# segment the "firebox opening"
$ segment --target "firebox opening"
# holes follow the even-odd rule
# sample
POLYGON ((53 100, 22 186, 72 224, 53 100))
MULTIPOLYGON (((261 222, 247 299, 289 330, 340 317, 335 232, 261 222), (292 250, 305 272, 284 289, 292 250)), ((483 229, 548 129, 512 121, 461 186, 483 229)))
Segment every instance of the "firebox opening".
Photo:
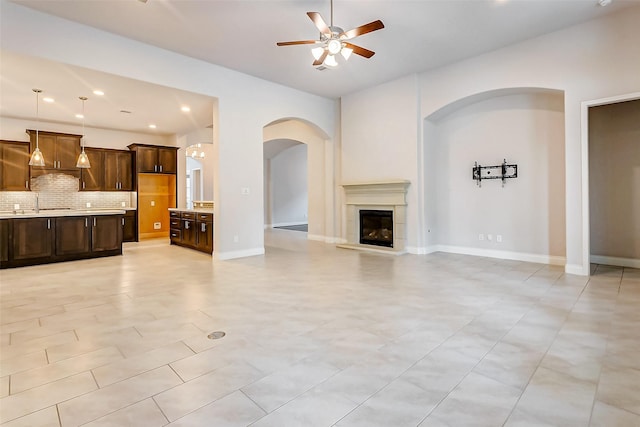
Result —
POLYGON ((393 248, 393 211, 389 210, 359 210, 360 222, 360 244, 366 244, 393 248))

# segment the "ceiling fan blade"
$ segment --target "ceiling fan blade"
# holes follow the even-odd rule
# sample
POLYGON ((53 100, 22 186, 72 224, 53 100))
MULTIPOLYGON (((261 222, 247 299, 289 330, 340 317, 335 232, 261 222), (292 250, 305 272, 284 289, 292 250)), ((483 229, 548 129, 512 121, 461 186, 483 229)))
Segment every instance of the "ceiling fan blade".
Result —
POLYGON ((331 31, 322 17, 319 12, 306 12, 309 17, 313 22, 320 32, 322 34, 329 36, 331 36, 331 31))
POLYGON ((346 42, 344 43, 345 47, 352 49, 355 54, 362 56, 366 58, 370 58, 376 53, 372 51, 367 49, 347 42, 346 42))
POLYGON ((277 46, 285 46, 294 45, 313 44, 320 43, 320 41, 314 40, 303 40, 301 41, 296 41, 280 42, 276 42, 277 46))
POLYGON ((325 49, 325 50, 321 56, 316 60, 313 62, 313 66, 317 66, 322 65, 328 54, 328 50, 325 49))
POLYGON ((373 31, 375 31, 384 28, 384 24, 379 20, 377 20, 342 33, 339 36, 340 39, 351 39, 373 31))

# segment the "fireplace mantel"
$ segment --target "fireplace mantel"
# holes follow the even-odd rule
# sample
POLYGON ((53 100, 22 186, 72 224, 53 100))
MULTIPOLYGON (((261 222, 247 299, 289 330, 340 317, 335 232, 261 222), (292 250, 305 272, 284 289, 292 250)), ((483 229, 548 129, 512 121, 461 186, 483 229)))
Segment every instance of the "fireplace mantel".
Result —
POLYGON ((345 192, 346 218, 346 236, 347 242, 338 246, 344 248, 364 250, 375 252, 398 254, 406 253, 405 247, 406 237, 406 196, 410 181, 406 180, 393 180, 395 181, 349 183, 341 184, 345 192), (393 212, 394 235, 393 248, 385 248, 359 243, 359 210, 389 210, 393 212))

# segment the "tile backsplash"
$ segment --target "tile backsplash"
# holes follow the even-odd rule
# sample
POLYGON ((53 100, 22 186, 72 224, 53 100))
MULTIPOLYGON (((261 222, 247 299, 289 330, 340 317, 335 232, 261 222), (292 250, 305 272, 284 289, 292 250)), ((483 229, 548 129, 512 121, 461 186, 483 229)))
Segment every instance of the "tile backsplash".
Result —
POLYGON ((31 179, 31 191, 0 191, 0 211, 9 211, 14 210, 14 205, 19 204, 21 209, 35 209, 36 193, 39 197, 39 208, 44 209, 86 209, 86 204, 90 203, 92 208, 121 208, 123 201, 126 208, 135 207, 136 195, 132 192, 79 192, 79 179, 69 175, 61 174, 48 174, 31 179))

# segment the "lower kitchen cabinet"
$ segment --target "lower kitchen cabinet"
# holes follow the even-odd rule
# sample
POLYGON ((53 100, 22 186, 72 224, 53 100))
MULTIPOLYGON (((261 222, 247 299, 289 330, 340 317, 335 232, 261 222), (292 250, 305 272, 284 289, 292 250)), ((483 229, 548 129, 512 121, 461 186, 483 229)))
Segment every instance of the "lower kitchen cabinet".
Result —
POLYGON ((107 214, 109 215, 41 217, 2 219, 0 223, 0 268, 18 267, 41 264, 122 254, 123 215, 117 214, 107 214))
POLYGON ((122 219, 123 233, 123 242, 133 242, 137 241, 136 211, 137 210, 128 210, 122 219))
POLYGON ((10 227, 9 261, 31 261, 45 260, 53 257, 55 253, 54 238, 54 230, 55 222, 50 218, 25 218, 11 220, 10 227))
POLYGON ((104 252, 121 250, 122 246, 122 221, 123 215, 103 215, 101 216, 95 216, 91 217, 92 225, 91 252, 104 252))
POLYGON ((0 267, 4 265, 8 260, 8 256, 9 250, 8 246, 9 236, 9 220, 0 220, 0 267))
POLYGON ((187 247, 211 254, 213 251, 213 214, 194 211, 170 211, 170 238, 171 244, 187 247))
POLYGON ((55 218, 56 227, 55 240, 56 256, 62 256, 89 253, 90 249, 90 234, 89 229, 90 225, 89 221, 89 217, 59 217, 55 218))

